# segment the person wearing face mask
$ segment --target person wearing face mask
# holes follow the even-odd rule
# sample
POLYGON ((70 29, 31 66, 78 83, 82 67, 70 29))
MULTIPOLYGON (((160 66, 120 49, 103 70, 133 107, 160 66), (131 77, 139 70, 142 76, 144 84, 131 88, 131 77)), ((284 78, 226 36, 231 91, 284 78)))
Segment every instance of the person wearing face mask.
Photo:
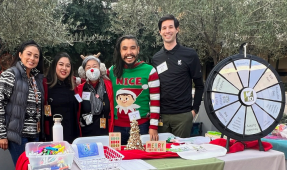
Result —
POLYGON ((78 102, 74 95, 75 95, 74 88, 75 88, 74 84, 73 75, 73 67, 70 56, 66 52, 61 52, 57 54, 52 62, 47 75, 47 82, 44 78, 45 98, 45 132, 47 141, 52 141, 53 133, 52 128, 54 123, 53 116, 57 114, 62 116, 62 120, 61 123, 63 127, 63 139, 71 144, 75 138, 79 137, 79 127, 77 122, 78 102))
POLYGON ((78 117, 81 128, 81 132, 83 137, 92 136, 97 136, 108 135, 108 133, 113 131, 113 121, 114 117, 113 110, 113 92, 111 82, 106 75, 100 71, 101 61, 97 58, 100 54, 96 56, 91 55, 84 57, 82 64, 78 70, 79 76, 87 81, 81 84, 77 88, 77 92, 83 100, 80 104, 79 107, 78 117))
POLYGON ((41 131, 43 130, 44 118, 43 114, 44 92, 42 83, 43 79, 43 56, 39 46, 35 41, 31 40, 21 44, 21 45, 17 51, 12 67, 3 72, 0 77, 0 148, 5 149, 3 150, 9 149, 13 161, 15 166, 19 157, 25 150, 25 144, 29 142, 36 142, 45 137, 41 131))

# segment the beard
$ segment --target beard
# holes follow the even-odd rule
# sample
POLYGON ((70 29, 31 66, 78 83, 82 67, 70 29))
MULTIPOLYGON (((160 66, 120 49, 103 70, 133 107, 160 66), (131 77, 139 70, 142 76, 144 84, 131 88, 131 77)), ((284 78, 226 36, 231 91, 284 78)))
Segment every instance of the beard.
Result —
MULTIPOLYGON (((138 56, 136 56, 132 54, 130 56, 131 56, 136 59, 134 61, 133 63, 127 63, 123 60, 125 64, 129 69, 134 67, 134 66, 138 59, 138 56)), ((128 56, 125 56, 124 58, 125 60, 128 56)))

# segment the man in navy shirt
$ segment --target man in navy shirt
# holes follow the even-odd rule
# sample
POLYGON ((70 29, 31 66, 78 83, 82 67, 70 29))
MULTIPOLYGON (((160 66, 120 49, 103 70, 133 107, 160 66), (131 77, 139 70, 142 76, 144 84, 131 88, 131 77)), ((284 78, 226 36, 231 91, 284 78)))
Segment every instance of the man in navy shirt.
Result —
POLYGON ((175 136, 184 137, 190 137, 193 119, 198 112, 202 97, 204 86, 203 82, 200 62, 196 50, 182 46, 177 41, 177 34, 179 30, 179 21, 172 15, 166 15, 160 19, 158 24, 159 32, 163 39, 164 47, 153 56, 152 65, 157 69, 161 85, 160 104, 161 116, 162 124, 160 121, 158 131, 162 133, 167 132, 173 133, 175 136), (194 83, 195 91, 193 105, 192 102, 192 82, 194 83))

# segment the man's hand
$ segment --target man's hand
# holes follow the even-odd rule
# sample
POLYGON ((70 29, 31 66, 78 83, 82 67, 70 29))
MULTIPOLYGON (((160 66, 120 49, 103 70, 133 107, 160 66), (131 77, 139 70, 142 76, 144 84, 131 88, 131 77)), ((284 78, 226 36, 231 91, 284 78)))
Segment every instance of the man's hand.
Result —
POLYGON ((196 114, 194 110, 190 111, 192 112, 193 118, 195 118, 196 114))
POLYGON ((150 141, 158 141, 159 137, 158 136, 158 131, 154 129, 149 129, 150 139, 150 141))
POLYGON ((8 140, 6 139, 0 139, 0 148, 2 148, 4 150, 8 149, 8 140))

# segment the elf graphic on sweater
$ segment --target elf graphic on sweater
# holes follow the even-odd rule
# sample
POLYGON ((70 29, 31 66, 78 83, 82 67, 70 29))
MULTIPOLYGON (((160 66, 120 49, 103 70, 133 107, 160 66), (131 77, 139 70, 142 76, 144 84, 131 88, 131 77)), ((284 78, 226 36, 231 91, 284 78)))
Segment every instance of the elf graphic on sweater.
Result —
POLYGON ((160 110, 160 86, 157 72, 152 66, 147 64, 143 62, 139 62, 135 64, 134 69, 124 69, 124 72, 121 78, 117 78, 111 70, 115 69, 113 65, 108 71, 108 75, 112 82, 114 93, 114 103, 117 103, 114 108, 115 126, 122 127, 130 127, 130 122, 128 114, 135 111, 139 111, 141 119, 137 120, 139 125, 149 121, 150 124, 149 129, 157 129, 160 110))
POLYGON ((116 94, 116 101, 118 105, 116 106, 117 110, 117 115, 122 114, 127 114, 136 111, 136 109, 140 108, 140 106, 136 104, 134 104, 136 100, 136 98, 140 95, 143 90, 148 88, 148 85, 143 85, 141 89, 137 88, 123 88, 118 90, 116 94))

